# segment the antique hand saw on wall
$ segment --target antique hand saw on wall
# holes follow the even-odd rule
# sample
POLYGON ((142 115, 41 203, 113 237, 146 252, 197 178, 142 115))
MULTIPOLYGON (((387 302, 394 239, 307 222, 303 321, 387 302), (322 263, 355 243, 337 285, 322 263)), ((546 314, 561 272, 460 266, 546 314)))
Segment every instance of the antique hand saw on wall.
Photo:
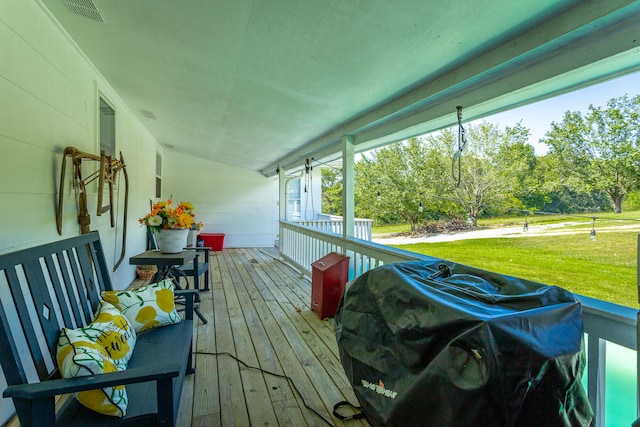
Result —
POLYGON ((98 197, 96 213, 98 217, 109 210, 110 213, 111 228, 116 226, 114 207, 114 186, 118 172, 122 171, 125 187, 122 247, 120 259, 114 264, 114 272, 118 267, 124 258, 126 247, 126 229, 128 209, 128 195, 129 187, 126 167, 121 151, 119 160, 106 154, 103 150, 100 156, 80 151, 73 147, 66 147, 63 154, 59 192, 59 197, 56 215, 56 222, 58 233, 62 235, 62 217, 64 198, 64 186, 67 157, 71 158, 73 166, 73 187, 78 193, 78 221, 80 225, 82 234, 90 233, 90 217, 87 204, 86 186, 98 179, 98 197), (99 168, 84 178, 82 172, 82 161, 99 161, 99 168), (103 196, 105 184, 109 190, 109 203, 104 205, 103 196))

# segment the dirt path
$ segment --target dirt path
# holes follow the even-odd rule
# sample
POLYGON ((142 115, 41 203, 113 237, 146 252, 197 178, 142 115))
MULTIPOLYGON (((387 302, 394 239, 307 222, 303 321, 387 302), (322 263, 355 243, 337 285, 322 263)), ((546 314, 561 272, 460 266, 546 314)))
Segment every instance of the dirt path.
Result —
MULTIPOLYGON (((538 236, 561 235, 584 233, 589 233, 589 229, 581 228, 573 230, 565 228, 578 225, 584 225, 584 223, 574 222, 567 222, 563 223, 539 225, 531 224, 525 233, 522 226, 516 227, 485 229, 453 233, 442 233, 419 237, 374 235, 372 241, 376 243, 387 245, 394 245, 437 242, 443 242, 468 239, 501 238, 522 238, 538 236)), ((614 231, 635 232, 640 233, 640 224, 636 224, 619 226, 614 225, 608 226, 596 225, 596 229, 597 233, 614 231)))

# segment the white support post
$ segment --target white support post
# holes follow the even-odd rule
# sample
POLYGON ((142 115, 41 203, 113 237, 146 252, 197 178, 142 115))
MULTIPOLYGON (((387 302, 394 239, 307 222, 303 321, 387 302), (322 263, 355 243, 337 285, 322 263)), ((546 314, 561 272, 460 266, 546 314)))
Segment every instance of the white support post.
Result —
POLYGON ((279 212, 279 220, 281 221, 286 220, 287 205, 286 198, 286 182, 285 171, 283 167, 279 167, 278 175, 279 185, 279 196, 278 200, 279 212))
MULTIPOLYGON (((636 326, 636 335, 637 339, 636 350, 636 386, 637 400, 636 415, 639 417, 633 425, 636 426, 640 426, 640 312, 638 312, 636 326)), ((637 237, 637 267, 636 271, 637 299, 640 304, 640 233, 637 237)))
POLYGON ((278 215, 276 241, 280 253, 289 251, 289 248, 287 248, 288 242, 284 235, 285 229, 282 227, 281 222, 286 220, 287 205, 286 196, 286 184, 285 169, 279 166, 277 171, 278 177, 278 198, 277 202, 278 208, 278 215))
POLYGON ((346 238, 354 238, 354 221, 355 214, 354 211, 354 152, 355 140, 352 135, 345 135, 343 138, 343 148, 342 152, 343 170, 343 237, 346 238))
POLYGON ((605 403, 606 365, 606 341, 598 336, 589 334, 588 336, 587 351, 588 368, 587 371, 587 382, 588 396, 591 406, 595 413, 595 426, 605 426, 605 403))

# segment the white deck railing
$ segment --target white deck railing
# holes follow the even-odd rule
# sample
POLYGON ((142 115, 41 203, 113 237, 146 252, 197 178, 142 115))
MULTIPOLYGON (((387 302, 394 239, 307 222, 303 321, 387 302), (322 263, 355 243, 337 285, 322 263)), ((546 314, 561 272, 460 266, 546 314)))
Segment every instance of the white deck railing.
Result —
MULTIPOLYGON (((587 370, 586 381, 589 398, 596 415, 596 427, 604 427, 607 408, 605 404, 607 388, 607 373, 611 366, 607 362, 607 344, 612 343, 623 347, 633 352, 631 359, 632 365, 639 363, 637 357, 637 310, 600 300, 578 295, 583 307, 583 320, 586 338, 587 370)), ((350 257, 349 281, 369 270, 387 263, 434 258, 411 252, 397 249, 358 239, 345 239, 338 235, 318 230, 310 227, 288 222, 280 222, 280 252, 283 257, 298 268, 304 275, 311 276, 311 263, 331 252, 336 252, 350 257)), ((635 378, 635 390, 625 390, 625 394, 631 393, 635 398, 636 405, 634 419, 638 416, 638 382, 635 366, 631 366, 629 370, 635 378)))
MULTIPOLYGON (((306 226, 319 230, 328 232, 335 234, 342 235, 343 231, 343 221, 341 217, 332 216, 331 219, 307 221, 295 221, 295 224, 306 226)), ((372 228, 373 220, 367 219, 354 219, 354 237, 361 240, 371 241, 372 237, 372 228)))

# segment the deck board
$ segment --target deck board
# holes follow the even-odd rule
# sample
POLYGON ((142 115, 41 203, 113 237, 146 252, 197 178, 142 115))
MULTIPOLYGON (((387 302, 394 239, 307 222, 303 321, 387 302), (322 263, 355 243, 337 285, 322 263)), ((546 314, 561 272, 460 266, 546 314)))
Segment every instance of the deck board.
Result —
POLYGON ((339 359, 332 319, 321 320, 309 309, 311 297, 311 283, 298 272, 277 258, 277 252, 272 249, 241 248, 212 252, 210 262, 210 291, 201 293, 200 309, 209 322, 205 325, 196 318, 194 341, 196 374, 185 383, 178 421, 178 426, 328 426, 327 422, 305 407, 305 403, 320 413, 332 426, 367 426, 366 420, 342 422, 331 415, 334 403, 347 399, 357 404, 339 359), (244 365, 228 355, 219 353, 230 353, 250 367, 244 365), (293 384, 282 376, 289 376, 293 384))

